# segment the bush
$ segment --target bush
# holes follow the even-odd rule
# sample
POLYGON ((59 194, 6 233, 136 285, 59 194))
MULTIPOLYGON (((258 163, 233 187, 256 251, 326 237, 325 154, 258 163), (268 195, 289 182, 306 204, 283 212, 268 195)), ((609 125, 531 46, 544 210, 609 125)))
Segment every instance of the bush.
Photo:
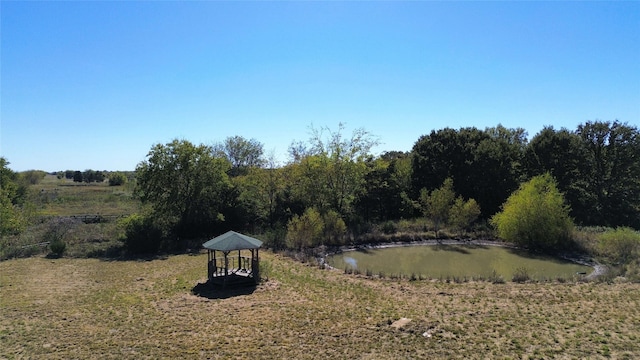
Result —
POLYGON ((630 228, 624 227, 602 233, 598 235, 598 249, 601 255, 606 257, 611 261, 615 263, 624 265, 629 263, 636 259, 640 258, 640 233, 630 228))
POLYGON ((318 211, 312 208, 307 208, 302 216, 294 216, 289 222, 287 226, 286 244, 289 248, 301 250, 306 247, 311 247, 317 245, 322 235, 324 224, 322 219, 318 211))
POLYGON ((122 220, 125 231, 124 239, 124 245, 127 251, 133 254, 143 254, 156 253, 160 250, 165 238, 165 232, 162 227, 156 222, 152 216, 147 216, 134 214, 122 220))
POLYGON ((61 257, 64 253, 66 249, 66 244, 63 240, 59 239, 54 241, 49 244, 50 250, 50 255, 54 257, 61 257))
POLYGON ((499 237, 505 240, 530 249, 538 249, 547 251, 561 249, 567 247, 570 242, 573 227, 573 223, 569 216, 569 208, 565 203, 562 193, 558 191, 555 180, 548 173, 533 178, 519 187, 506 201, 502 210, 491 218, 491 223, 496 229, 499 237))
POLYGON ((527 269, 523 267, 521 267, 516 269, 512 277, 512 281, 518 283, 522 283, 526 282, 530 280, 530 277, 527 269))
POLYGON ((127 182, 127 178, 126 175, 120 172, 114 172, 109 175, 109 186, 118 186, 123 185, 127 182))
POLYGON ((385 221, 381 226, 381 231, 385 234, 393 234, 397 232, 397 228, 396 224, 392 221, 385 221))

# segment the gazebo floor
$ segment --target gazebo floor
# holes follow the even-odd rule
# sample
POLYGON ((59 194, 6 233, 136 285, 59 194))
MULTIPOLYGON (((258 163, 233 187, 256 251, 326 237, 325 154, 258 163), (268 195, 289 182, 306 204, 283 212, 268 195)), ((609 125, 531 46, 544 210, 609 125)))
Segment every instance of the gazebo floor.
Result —
POLYGON ((256 283, 252 273, 242 272, 232 273, 231 272, 226 276, 223 274, 214 274, 210 279, 209 277, 209 282, 216 285, 230 286, 247 285, 255 284, 256 283))

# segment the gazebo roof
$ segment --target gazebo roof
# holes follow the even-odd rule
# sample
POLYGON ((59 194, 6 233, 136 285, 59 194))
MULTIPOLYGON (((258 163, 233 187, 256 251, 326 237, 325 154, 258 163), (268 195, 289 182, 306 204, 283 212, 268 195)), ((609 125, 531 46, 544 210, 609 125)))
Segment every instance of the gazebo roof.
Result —
POLYGON ((253 249, 261 248, 262 241, 233 231, 228 231, 228 232, 212 239, 204 243, 203 247, 208 249, 226 252, 234 250, 253 249))

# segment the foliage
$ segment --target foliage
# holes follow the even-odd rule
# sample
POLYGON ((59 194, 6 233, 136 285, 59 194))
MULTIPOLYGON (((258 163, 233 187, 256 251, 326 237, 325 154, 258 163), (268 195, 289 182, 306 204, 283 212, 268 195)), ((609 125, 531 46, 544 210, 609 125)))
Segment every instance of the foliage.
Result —
POLYGON ((472 224, 476 221, 481 212, 480 207, 474 199, 470 199, 466 201, 459 195, 454 202, 450 209, 449 221, 450 225, 462 232, 467 231, 472 224))
POLYGON ((248 168, 259 167, 263 165, 265 161, 263 158, 263 145, 255 139, 248 140, 241 136, 231 136, 233 137, 228 137, 221 143, 215 144, 212 150, 214 155, 217 157, 225 157, 231 164, 231 175, 233 176, 245 174, 248 168))
POLYGON ((580 176, 583 180, 582 187, 583 191, 580 204, 585 214, 585 222, 591 225, 600 225, 616 227, 621 226, 630 226, 640 229, 640 133, 637 128, 616 121, 612 122, 603 122, 597 121, 584 123, 578 127, 576 133, 582 140, 586 149, 585 160, 582 164, 580 176))
POLYGON ((572 221, 569 216, 569 208, 565 203, 562 194, 558 191, 555 180, 548 173, 533 178, 519 187, 507 200, 503 206, 503 210, 492 217, 491 222, 496 229, 499 237, 505 240, 531 249, 550 250, 560 249, 567 246, 573 226, 572 221))
POLYGON ((557 179, 559 188, 565 195, 572 209, 571 214, 579 224, 585 225, 614 226, 629 226, 640 228, 640 160, 640 134, 637 128, 616 121, 612 122, 595 121, 581 124, 574 133, 565 129, 557 131, 550 127, 545 128, 533 138, 525 153, 525 162, 528 174, 534 176, 549 172, 557 179))
POLYGON ((420 201, 423 207, 423 212, 425 216, 433 221, 436 237, 438 237, 440 228, 448 222, 451 209, 454 203, 455 197, 455 193, 453 189, 453 180, 447 177, 441 187, 430 192, 423 188, 420 194, 420 201))
POLYGON ((108 178, 109 186, 119 186, 124 185, 127 181, 127 177, 124 173, 120 172, 113 172, 109 174, 108 178))
POLYGON ((78 171, 74 171, 73 176, 73 181, 76 182, 83 182, 83 176, 82 172, 78 171))
POLYGON ((133 214, 121 220, 121 225, 125 231, 123 239, 125 249, 132 254, 149 254, 156 253, 164 246, 166 251, 166 244, 168 236, 168 230, 166 225, 162 224, 149 214, 142 215, 140 214, 133 214))
POLYGON ((433 132, 419 138, 412 149, 412 171, 411 175, 413 191, 416 197, 423 188, 430 192, 440 186, 446 178, 453 178, 456 182, 454 191, 467 199, 474 198, 483 210, 483 217, 487 218, 496 212, 512 191, 517 188, 523 173, 521 165, 522 157, 526 144, 526 132, 522 129, 508 129, 501 125, 483 130, 475 128, 462 128, 458 130, 447 128, 433 132))
POLYGON ((515 271, 512 278, 512 281, 516 283, 523 283, 528 281, 531 279, 529 273, 528 269, 524 267, 520 267, 515 270, 515 271))
POLYGON ((365 160, 366 170, 364 186, 366 190, 361 192, 354 204, 357 214, 366 221, 382 221, 390 219, 410 218, 416 216, 416 209, 413 202, 408 195, 411 191, 411 161, 409 153, 397 152, 387 152, 377 158, 365 160))
POLYGON ((20 179, 30 185, 35 185, 41 182, 44 177, 46 176, 46 172, 39 170, 29 170, 20 173, 20 179))
POLYGON ((139 164, 136 171, 137 177, 136 191, 143 203, 151 204, 153 216, 159 218, 162 223, 172 224, 177 236, 190 237, 208 234, 220 229, 225 217, 223 213, 229 206, 233 199, 232 185, 227 175, 230 165, 226 159, 213 156, 211 148, 204 145, 196 146, 185 140, 175 140, 165 145, 159 144, 153 146, 145 161, 139 164))
POLYGON ((294 160, 291 165, 292 175, 297 181, 293 187, 294 194, 308 207, 314 207, 323 213, 329 210, 334 210, 346 218, 352 216, 354 210, 353 205, 359 195, 365 191, 365 177, 367 168, 364 162, 370 155, 371 148, 379 143, 370 133, 363 129, 356 129, 348 139, 342 135, 345 126, 341 122, 337 131, 332 131, 327 128, 319 129, 311 128, 311 137, 308 145, 301 143, 290 146, 290 153, 294 160), (326 139, 324 131, 329 132, 326 139))
POLYGON ((0 236, 22 233, 25 227, 25 218, 22 213, 21 207, 24 203, 26 198, 27 188, 25 184, 19 181, 19 175, 8 168, 9 163, 4 157, 0 157, 0 236))
POLYGON ((49 224, 48 228, 43 237, 43 241, 48 242, 52 256, 57 257, 62 256, 66 248, 65 236, 80 224, 80 221, 69 217, 58 217, 51 220, 49 224))
POLYGON ((344 242, 344 237, 346 233, 347 229, 346 225, 344 221, 337 212, 331 210, 322 216, 323 226, 323 241, 325 245, 342 245, 344 242))
POLYGON ((598 235, 598 247, 601 254, 606 257, 612 262, 618 264, 627 264, 634 260, 640 260, 640 232, 639 232, 627 227, 622 227, 614 230, 610 230, 598 235))
POLYGON ((290 221, 287 226, 286 242, 288 247, 301 250, 306 247, 311 247, 319 244, 323 232, 324 224, 320 214, 315 208, 308 208, 301 216, 295 215, 290 221))

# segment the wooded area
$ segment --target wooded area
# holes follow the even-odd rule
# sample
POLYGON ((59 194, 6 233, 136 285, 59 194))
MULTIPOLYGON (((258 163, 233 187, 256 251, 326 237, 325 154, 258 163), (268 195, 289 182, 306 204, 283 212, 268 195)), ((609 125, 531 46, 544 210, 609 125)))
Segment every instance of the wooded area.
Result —
MULTIPOLYGON (((368 232, 373 225, 427 216, 437 234, 439 228, 446 225, 463 232, 488 222, 501 208, 509 196, 522 184, 539 175, 549 174, 564 198, 567 211, 575 224, 584 226, 629 227, 640 229, 640 140, 638 128, 624 123, 595 121, 581 124, 576 130, 545 128, 529 140, 524 129, 510 129, 500 126, 485 129, 469 128, 435 130, 417 140, 411 152, 388 152, 375 156, 371 152, 379 140, 362 128, 347 136, 342 124, 336 130, 311 128, 309 140, 291 142, 289 160, 285 165, 264 154, 260 141, 234 136, 215 146, 195 145, 185 139, 153 145, 146 158, 139 163, 135 173, 135 196, 141 200, 146 210, 125 220, 125 243, 134 251, 154 251, 181 248, 183 239, 205 238, 231 229, 254 234, 263 234, 268 246, 275 248, 301 248, 319 245, 339 245, 368 232)), ((9 170, 7 159, 2 159, 2 235, 19 233, 25 226, 21 211, 25 201, 26 177, 9 170)), ((121 183, 127 180, 121 173, 115 174, 121 183)), ((68 170, 66 176, 76 173, 68 170)))

